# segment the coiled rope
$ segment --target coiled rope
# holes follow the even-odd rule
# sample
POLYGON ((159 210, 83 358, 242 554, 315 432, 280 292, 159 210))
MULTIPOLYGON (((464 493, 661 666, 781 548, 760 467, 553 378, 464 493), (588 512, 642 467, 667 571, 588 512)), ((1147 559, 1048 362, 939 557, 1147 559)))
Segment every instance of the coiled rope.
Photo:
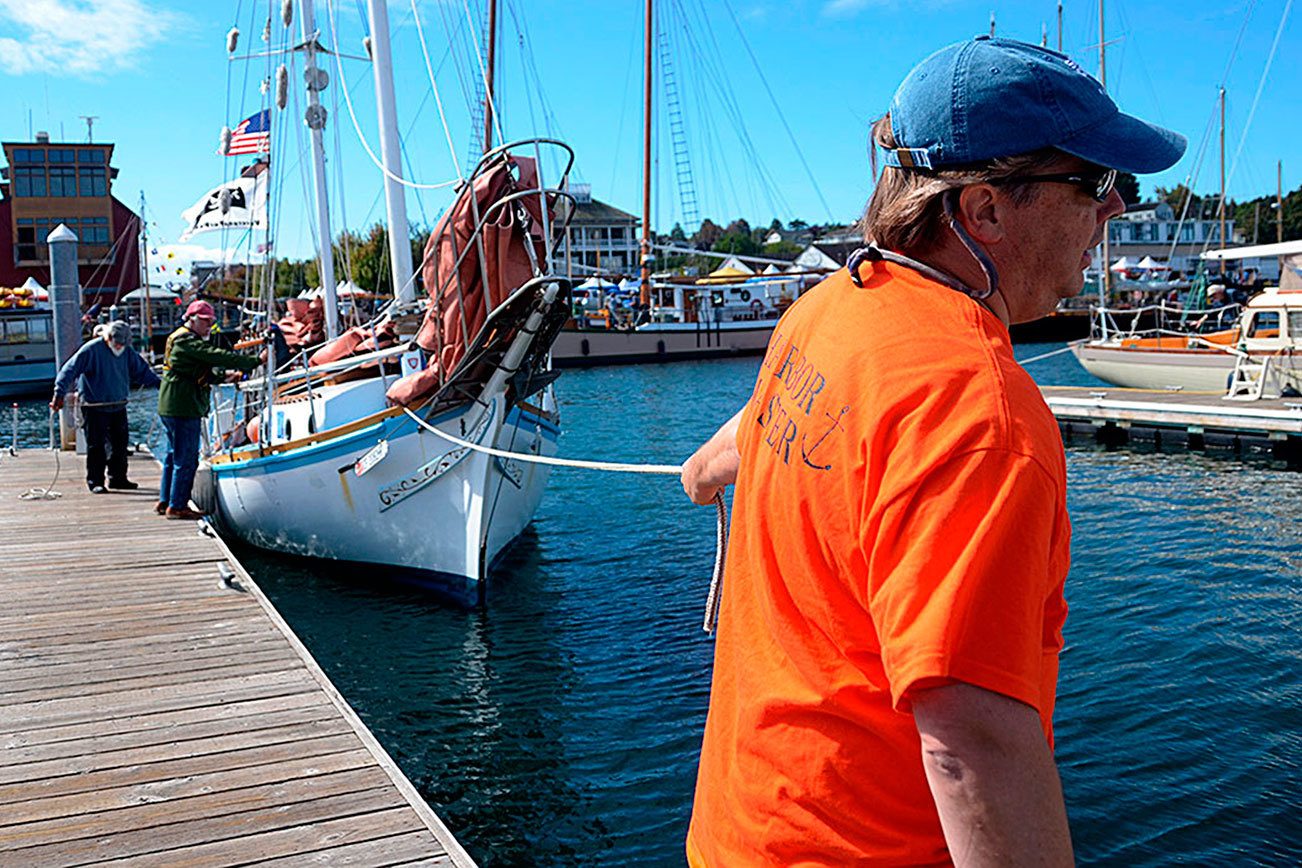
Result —
MULTIPOLYGON (((605 462, 550 457, 528 453, 518 453, 474 443, 455 436, 432 426, 409 408, 404 407, 404 412, 421 428, 457 446, 493 456, 531 463, 612 472, 666 475, 681 475, 682 465, 605 462)), ((703 627, 704 631, 713 634, 717 624, 721 594, 721 587, 728 540, 728 516, 721 490, 715 494, 714 503, 716 510, 716 549, 714 567, 708 592, 703 627)))
POLYGON ((54 454, 56 465, 55 474, 50 484, 43 488, 37 487, 31 488, 19 495, 21 500, 53 500, 61 497, 62 493, 54 490, 54 486, 57 482, 61 471, 61 464, 59 454, 59 450, 55 448, 54 433, 54 421, 55 411, 51 409, 48 416, 49 447, 54 454))

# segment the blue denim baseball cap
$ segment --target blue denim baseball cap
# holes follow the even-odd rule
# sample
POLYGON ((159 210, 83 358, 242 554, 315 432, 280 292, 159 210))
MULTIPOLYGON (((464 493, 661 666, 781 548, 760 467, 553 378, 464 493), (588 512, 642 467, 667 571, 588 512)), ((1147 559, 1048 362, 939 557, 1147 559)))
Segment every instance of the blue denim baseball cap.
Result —
POLYGON ((1065 55, 1042 47, 1009 39, 979 36, 972 40, 948 46, 927 57, 904 78, 890 106, 892 132, 899 147, 886 153, 885 164, 909 168, 928 169, 979 163, 1052 147, 1104 167, 1132 173, 1153 173, 1172 167, 1186 150, 1186 137, 1121 112, 1098 81, 1065 55))

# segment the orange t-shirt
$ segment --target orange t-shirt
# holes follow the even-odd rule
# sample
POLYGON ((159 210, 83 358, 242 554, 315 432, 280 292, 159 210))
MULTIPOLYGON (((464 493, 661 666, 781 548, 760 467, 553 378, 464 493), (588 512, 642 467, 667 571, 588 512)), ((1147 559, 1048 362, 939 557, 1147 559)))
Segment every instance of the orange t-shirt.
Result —
POLYGON ((1049 740, 1066 605, 1061 591, 1068 567, 1070 527, 1065 507, 1065 461, 1058 427, 1032 379, 1015 363, 1006 327, 979 303, 901 266, 878 262, 861 266, 865 287, 856 287, 842 269, 794 304, 776 328, 737 435, 742 464, 736 488, 710 700, 687 850, 694 866, 943 864, 950 860, 922 762, 908 691, 925 680, 961 681, 1012 697, 1037 709, 1049 740))

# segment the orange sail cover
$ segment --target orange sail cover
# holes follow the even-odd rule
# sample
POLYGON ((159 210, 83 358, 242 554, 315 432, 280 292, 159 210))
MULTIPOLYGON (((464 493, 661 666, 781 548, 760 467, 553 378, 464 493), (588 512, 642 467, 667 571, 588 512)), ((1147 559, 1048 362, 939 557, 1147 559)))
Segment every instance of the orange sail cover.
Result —
POLYGON ((395 381, 386 394, 390 402, 407 406, 432 394, 446 381, 485 322, 489 313, 515 290, 535 276, 534 260, 540 269, 546 268, 540 195, 534 194, 503 203, 512 193, 537 189, 537 166, 532 158, 506 156, 479 174, 441 218, 425 247, 420 274, 429 299, 424 320, 415 342, 431 355, 427 368, 395 381), (526 245, 533 245, 533 259, 526 245))

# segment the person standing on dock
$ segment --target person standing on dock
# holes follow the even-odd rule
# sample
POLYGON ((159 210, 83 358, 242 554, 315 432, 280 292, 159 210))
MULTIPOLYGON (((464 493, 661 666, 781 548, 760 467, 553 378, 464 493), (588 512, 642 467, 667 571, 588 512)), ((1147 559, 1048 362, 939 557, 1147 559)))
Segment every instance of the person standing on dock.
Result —
POLYGON ((1031 377, 1015 362, 1007 327, 1043 316, 1080 291, 1092 251, 1124 205, 1114 186, 1117 172, 1150 173, 1175 165, 1186 147, 1184 137, 1121 113, 1099 84, 1063 54, 1013 40, 980 37, 933 53, 906 77, 872 135, 886 162, 862 221, 867 246, 787 311, 775 330, 748 404, 683 465, 682 484, 693 502, 708 503, 725 484, 736 483, 712 685, 686 853, 691 865, 1072 865, 1072 845, 1052 748, 1052 719, 1066 605, 1062 589, 1069 564, 1065 458, 1058 426, 1031 377))
POLYGON ((107 489, 134 490, 139 486, 127 478, 129 429, 127 407, 131 387, 157 386, 161 381, 148 364, 131 346, 131 331, 127 322, 116 321, 95 327, 95 336, 65 362, 57 376, 50 408, 55 411, 62 409, 69 391, 76 391, 86 445, 86 484, 91 493, 101 494, 107 489))
POLYGON ((157 513, 171 519, 200 519, 205 514, 190 508, 190 496, 197 467, 201 423, 210 406, 209 384, 221 377, 216 369, 227 368, 250 372, 260 364, 259 358, 217 348, 205 342, 216 320, 215 310, 210 303, 197 299, 187 307, 184 324, 167 337, 164 359, 164 373, 159 394, 158 412, 167 436, 166 452, 163 457, 159 501, 155 508, 157 513))

